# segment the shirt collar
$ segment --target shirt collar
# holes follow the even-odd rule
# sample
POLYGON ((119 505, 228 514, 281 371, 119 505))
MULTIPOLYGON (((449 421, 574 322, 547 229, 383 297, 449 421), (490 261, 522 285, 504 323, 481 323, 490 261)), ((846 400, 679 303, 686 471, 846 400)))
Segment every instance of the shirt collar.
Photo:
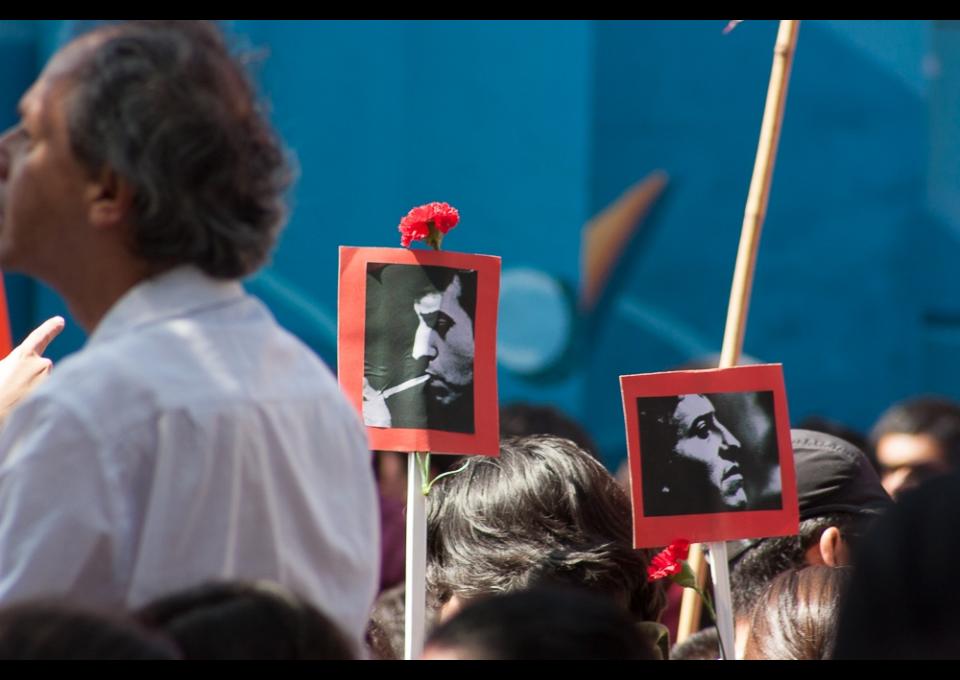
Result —
POLYGON ((108 311, 89 338, 88 345, 106 340, 133 328, 154 323, 168 318, 190 314, 204 308, 222 305, 242 298, 246 293, 238 280, 222 280, 211 277, 192 265, 183 265, 144 280, 126 292, 108 311))

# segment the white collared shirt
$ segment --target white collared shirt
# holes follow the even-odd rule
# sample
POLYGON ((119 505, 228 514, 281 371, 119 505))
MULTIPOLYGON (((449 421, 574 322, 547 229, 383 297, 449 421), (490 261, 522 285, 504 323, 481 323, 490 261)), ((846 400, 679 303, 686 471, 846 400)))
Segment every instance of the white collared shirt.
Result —
POLYGON ((14 411, 0 435, 0 603, 43 595, 64 595, 88 605, 137 607, 158 596, 211 579, 272 579, 309 598, 359 641, 377 588, 379 567, 378 504, 364 429, 327 367, 298 340, 278 326, 265 306, 234 281, 213 280, 192 267, 181 267, 135 286, 111 308, 81 351, 59 362, 48 379, 14 411))

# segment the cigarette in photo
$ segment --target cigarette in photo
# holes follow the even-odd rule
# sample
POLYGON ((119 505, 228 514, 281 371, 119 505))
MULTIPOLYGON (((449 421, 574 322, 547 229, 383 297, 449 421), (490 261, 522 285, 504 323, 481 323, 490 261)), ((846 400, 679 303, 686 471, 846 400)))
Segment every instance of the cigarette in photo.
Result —
POLYGON ((431 377, 428 373, 414 378, 410 379, 386 390, 382 391, 382 397, 385 399, 393 395, 416 386, 426 381, 431 377))

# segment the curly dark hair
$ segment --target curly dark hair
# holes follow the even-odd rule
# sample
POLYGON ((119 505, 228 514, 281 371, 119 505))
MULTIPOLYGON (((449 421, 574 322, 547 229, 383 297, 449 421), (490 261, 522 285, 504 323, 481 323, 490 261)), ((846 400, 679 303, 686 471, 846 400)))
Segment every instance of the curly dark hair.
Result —
POLYGON ((218 28, 209 22, 179 21, 138 21, 99 27, 78 40, 81 58, 68 74, 67 125, 73 153, 93 176, 109 168, 133 187, 133 251, 152 265, 166 267, 191 263, 217 278, 238 278, 254 272, 266 261, 286 217, 284 194, 293 177, 281 144, 257 103, 254 89, 242 65, 232 57, 218 28))
POLYGON ((540 584, 559 583, 583 587, 610 595, 623 602, 638 620, 657 620, 666 603, 661 583, 647 583, 646 571, 651 551, 632 549, 631 502, 617 482, 601 464, 569 440, 549 435, 503 438, 499 458, 467 457, 465 469, 438 482, 428 500, 428 552, 427 585, 441 603, 454 595, 467 600, 486 595, 509 592, 540 584))

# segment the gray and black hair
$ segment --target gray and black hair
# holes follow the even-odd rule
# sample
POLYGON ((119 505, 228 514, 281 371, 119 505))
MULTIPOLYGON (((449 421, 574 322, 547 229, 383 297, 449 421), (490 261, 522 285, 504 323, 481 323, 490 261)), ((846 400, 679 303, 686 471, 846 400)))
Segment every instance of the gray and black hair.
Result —
POLYGON ((651 555, 649 551, 632 549, 631 507, 628 497, 610 473, 597 461, 570 440, 540 435, 502 438, 499 457, 468 456, 465 469, 438 482, 428 500, 428 587, 441 603, 454 595, 466 600, 551 583, 583 587, 618 598, 639 620, 657 620, 666 602, 660 582, 647 583, 646 569, 651 555))
POLYGON ((177 21, 146 21, 104 25, 80 39, 94 41, 68 76, 67 122, 72 151, 93 177, 108 167, 133 187, 134 254, 159 267, 191 263, 217 278, 235 279, 256 271, 267 259, 286 216, 284 194, 293 177, 281 144, 256 101, 255 91, 243 66, 231 55, 217 26, 207 22, 177 21))

